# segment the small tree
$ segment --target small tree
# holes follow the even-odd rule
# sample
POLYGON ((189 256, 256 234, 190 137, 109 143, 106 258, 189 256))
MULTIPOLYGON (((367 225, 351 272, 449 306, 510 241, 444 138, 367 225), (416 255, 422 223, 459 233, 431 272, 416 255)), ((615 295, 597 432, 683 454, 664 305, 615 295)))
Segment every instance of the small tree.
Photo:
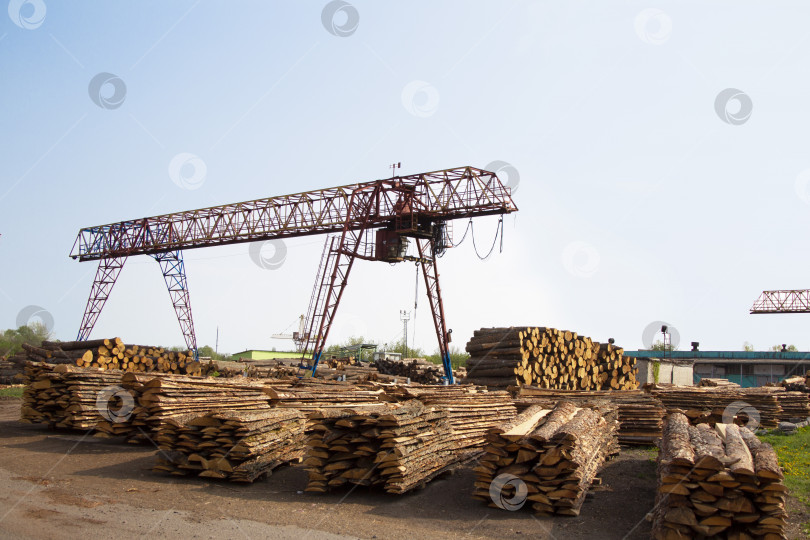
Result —
POLYGON ((677 347, 675 347, 671 344, 666 344, 660 340, 653 343, 650 350, 657 351, 666 351, 666 350, 670 351, 677 350, 677 347))
MULTIPOLYGON (((794 345, 792 344, 787 346, 785 350, 789 352, 798 352, 798 348, 794 345)), ((780 344, 776 344, 771 347, 770 350, 778 352, 782 351, 782 345, 780 344)))
POLYGON ((754 350, 754 345, 747 341, 745 341, 743 345, 743 350, 747 352, 754 352, 755 348, 754 350))
POLYGON ((6 356, 16 354, 22 351, 22 344, 25 343, 30 345, 39 346, 44 340, 48 340, 51 337, 51 333, 43 323, 37 321, 28 325, 22 326, 17 329, 10 329, 6 330, 0 334, 0 356, 6 356))

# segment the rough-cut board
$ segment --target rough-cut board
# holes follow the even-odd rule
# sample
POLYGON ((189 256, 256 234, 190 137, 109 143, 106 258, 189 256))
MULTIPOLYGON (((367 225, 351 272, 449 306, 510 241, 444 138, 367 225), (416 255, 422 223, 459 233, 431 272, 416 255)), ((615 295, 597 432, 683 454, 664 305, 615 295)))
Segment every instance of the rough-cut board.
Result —
POLYGON ((712 428, 708 424, 690 425, 689 419, 682 413, 674 412, 669 415, 665 423, 657 461, 658 491, 654 509, 650 516, 653 522, 653 538, 663 540, 706 537, 729 538, 783 538, 786 520, 785 501, 786 491, 775 452, 771 446, 760 441, 748 428, 735 425, 718 423, 712 428))

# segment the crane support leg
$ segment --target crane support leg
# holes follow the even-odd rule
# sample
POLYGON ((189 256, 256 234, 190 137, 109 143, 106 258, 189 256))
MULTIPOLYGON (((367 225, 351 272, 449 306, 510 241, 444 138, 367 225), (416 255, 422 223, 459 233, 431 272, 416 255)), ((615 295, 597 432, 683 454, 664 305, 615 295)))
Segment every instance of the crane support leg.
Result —
POLYGON ((126 256, 100 259, 96 274, 77 337, 77 340, 82 341, 87 340, 103 308, 127 258, 126 256))
POLYGON ((349 274, 358 253, 364 231, 349 231, 341 237, 335 237, 330 240, 330 246, 326 261, 322 262, 320 280, 314 310, 314 314, 310 326, 310 338, 314 344, 311 366, 313 377, 321 359, 326 341, 340 301, 346 285, 349 274))
POLYGON ((455 384, 449 352, 450 337, 447 330, 438 274, 432 239, 417 239, 420 262, 436 331, 447 384, 455 384))
POLYGON ((190 303, 188 287, 183 259, 181 250, 168 252, 152 255, 159 264, 173 304, 187 347, 194 352, 195 360, 197 360, 197 345, 190 303))

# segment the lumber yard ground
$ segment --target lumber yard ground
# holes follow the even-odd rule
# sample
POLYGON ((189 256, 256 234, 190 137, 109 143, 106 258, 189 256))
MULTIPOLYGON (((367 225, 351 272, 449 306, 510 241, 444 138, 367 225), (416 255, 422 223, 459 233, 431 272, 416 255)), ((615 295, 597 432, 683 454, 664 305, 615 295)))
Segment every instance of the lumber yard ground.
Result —
MULTIPOLYGON (((20 399, 7 398, 0 400, 0 502, 0 538, 139 538, 153 536, 175 538, 309 538, 313 540, 339 538, 552 538, 561 539, 608 538, 649 539, 650 527, 644 518, 653 503, 655 488, 655 452, 645 448, 623 449, 619 457, 608 463, 601 476, 603 485, 594 489, 579 518, 536 518, 528 511, 509 512, 490 508, 470 498, 474 476, 469 467, 430 483, 425 489, 400 497, 361 488, 326 495, 302 493, 307 478, 304 470, 297 467, 280 468, 272 477, 246 486, 198 479, 169 477, 151 471, 156 449, 146 446, 130 446, 114 440, 89 437, 18 422, 20 399)), ((808 519, 804 505, 791 497, 789 504, 791 519, 787 538, 804 538, 800 524, 808 519)))

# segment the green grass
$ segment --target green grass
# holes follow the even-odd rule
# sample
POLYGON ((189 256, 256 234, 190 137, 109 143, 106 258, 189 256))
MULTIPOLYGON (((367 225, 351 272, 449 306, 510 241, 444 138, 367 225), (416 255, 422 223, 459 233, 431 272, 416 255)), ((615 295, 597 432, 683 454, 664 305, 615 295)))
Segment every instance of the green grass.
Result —
POLYGON ((22 396, 24 388, 22 387, 13 387, 9 388, 0 388, 0 397, 10 397, 19 398, 22 396))
MULTIPOLYGON (((780 465, 784 471, 785 477, 784 482, 790 493, 810 509, 810 426, 799 429, 795 435, 784 435, 777 432, 760 436, 760 439, 771 444, 777 453, 780 465)), ((805 533, 810 535, 810 521, 801 525, 805 533)))

